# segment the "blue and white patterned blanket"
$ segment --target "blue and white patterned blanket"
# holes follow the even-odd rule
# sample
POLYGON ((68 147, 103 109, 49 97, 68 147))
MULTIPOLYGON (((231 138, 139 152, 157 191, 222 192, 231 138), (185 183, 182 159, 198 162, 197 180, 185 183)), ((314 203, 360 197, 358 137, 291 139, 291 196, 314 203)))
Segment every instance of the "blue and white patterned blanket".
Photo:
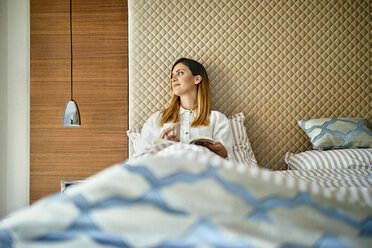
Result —
POLYGON ((0 223, 0 247, 166 247, 230 247, 234 248, 259 247, 372 247, 372 211, 371 207, 356 203, 352 204, 314 192, 306 192, 286 181, 286 177, 279 175, 273 179, 271 172, 257 168, 242 168, 238 165, 218 158, 202 148, 196 149, 187 144, 182 151, 176 147, 164 149, 158 156, 130 160, 119 165, 115 165, 93 176, 84 182, 67 189, 63 195, 57 194, 37 202, 30 207, 13 214, 0 223))

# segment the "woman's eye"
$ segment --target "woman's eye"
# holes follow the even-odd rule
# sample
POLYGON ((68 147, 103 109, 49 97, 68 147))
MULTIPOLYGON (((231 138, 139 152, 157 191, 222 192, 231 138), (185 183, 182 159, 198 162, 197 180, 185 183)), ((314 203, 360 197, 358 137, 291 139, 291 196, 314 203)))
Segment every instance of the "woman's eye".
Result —
POLYGON ((180 71, 179 73, 178 71, 178 75, 182 75, 184 73, 180 71))

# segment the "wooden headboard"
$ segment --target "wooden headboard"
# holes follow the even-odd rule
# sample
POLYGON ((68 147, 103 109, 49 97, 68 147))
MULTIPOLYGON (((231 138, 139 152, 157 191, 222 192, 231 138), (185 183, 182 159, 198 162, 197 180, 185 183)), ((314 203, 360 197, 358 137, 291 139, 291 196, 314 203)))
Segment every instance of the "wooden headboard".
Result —
POLYGON ((284 156, 287 151, 298 152, 311 149, 309 140, 297 124, 297 120, 326 117, 365 117, 371 127, 372 115, 371 28, 372 22, 370 17, 371 1, 249 1, 215 0, 197 1, 182 0, 178 1, 129 0, 129 128, 139 129, 150 114, 166 105, 170 96, 168 77, 171 65, 180 57, 189 57, 200 61, 207 69, 211 82, 212 108, 220 111, 228 116, 234 113, 243 112, 246 117, 245 125, 256 157, 260 166, 272 169, 282 169, 284 165, 284 156))

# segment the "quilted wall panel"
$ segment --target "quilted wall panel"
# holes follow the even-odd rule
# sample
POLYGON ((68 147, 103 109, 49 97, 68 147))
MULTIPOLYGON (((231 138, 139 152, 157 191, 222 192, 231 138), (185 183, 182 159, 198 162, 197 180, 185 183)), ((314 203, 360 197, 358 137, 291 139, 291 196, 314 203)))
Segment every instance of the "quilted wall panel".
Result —
POLYGON ((167 105, 170 98, 169 72, 172 64, 180 57, 188 57, 200 61, 207 69, 211 82, 212 108, 220 111, 228 116, 241 111, 246 115, 245 125, 256 157, 260 166, 276 170, 284 168, 284 155, 287 151, 298 152, 311 149, 310 143, 306 135, 297 124, 296 120, 327 117, 365 117, 372 125, 371 6, 371 1, 258 1, 242 0, 200 1, 180 0, 176 1, 142 0, 129 0, 129 128, 140 129, 145 120, 155 111, 167 105))

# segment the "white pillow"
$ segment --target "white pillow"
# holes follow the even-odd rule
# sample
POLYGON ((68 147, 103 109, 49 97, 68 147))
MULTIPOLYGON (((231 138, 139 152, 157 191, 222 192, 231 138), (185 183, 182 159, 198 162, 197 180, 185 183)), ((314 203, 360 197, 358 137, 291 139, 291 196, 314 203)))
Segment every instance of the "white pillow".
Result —
MULTIPOLYGON (((233 139, 233 152, 232 156, 234 161, 240 162, 247 166, 252 167, 258 167, 257 162, 250 144, 244 123, 244 117, 243 113, 238 113, 229 117, 229 119, 232 131, 233 139)), ((140 137, 140 130, 127 130, 127 134, 129 138, 129 153, 130 157, 135 157, 133 145, 140 137)))
POLYGON ((337 150, 330 150, 324 151, 312 150, 303 152, 296 154, 287 152, 285 156, 285 162, 290 169, 297 170, 325 169, 338 168, 348 168, 351 166, 361 165, 372 166, 372 149, 341 149, 337 150))
POLYGON ((127 135, 129 139, 129 143, 128 146, 129 147, 128 152, 129 158, 135 157, 136 156, 134 148, 134 144, 139 140, 140 136, 141 135, 140 130, 134 129, 132 130, 127 130, 127 135))

